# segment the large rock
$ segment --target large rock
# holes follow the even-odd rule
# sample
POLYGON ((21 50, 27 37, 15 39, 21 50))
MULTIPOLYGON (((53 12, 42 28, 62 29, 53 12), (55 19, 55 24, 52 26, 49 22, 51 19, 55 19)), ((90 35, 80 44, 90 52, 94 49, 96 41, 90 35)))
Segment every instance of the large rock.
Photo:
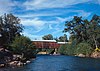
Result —
POLYGON ((100 52, 96 51, 94 51, 91 55, 91 57, 96 58, 100 58, 100 52))
POLYGON ((0 68, 3 67, 5 67, 5 64, 0 64, 0 68))
POLYGON ((18 67, 23 66, 23 63, 20 61, 11 61, 13 62, 9 62, 8 65, 12 67, 18 67))
POLYGON ((83 54, 80 54, 77 56, 82 57, 87 57, 83 54))
POLYGON ((22 55, 21 55, 15 54, 17 55, 13 55, 13 60, 21 61, 20 60, 22 59, 22 55))

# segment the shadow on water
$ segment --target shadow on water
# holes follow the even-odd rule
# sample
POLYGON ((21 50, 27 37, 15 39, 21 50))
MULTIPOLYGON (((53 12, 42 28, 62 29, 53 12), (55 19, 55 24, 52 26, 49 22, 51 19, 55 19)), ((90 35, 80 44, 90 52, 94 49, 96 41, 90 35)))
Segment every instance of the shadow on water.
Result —
POLYGON ((35 61, 34 59, 30 64, 28 64, 23 67, 17 68, 15 68, 11 69, 13 68, 8 68, 0 69, 0 71, 100 71, 100 59, 88 58, 83 58, 71 56, 57 55, 59 56, 47 55, 38 55, 35 61))

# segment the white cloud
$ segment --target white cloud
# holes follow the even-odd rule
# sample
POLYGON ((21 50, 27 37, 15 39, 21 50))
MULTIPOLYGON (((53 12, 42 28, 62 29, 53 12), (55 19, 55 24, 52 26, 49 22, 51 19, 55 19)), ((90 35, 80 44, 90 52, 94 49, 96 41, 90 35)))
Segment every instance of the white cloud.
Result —
POLYGON ((15 4, 15 3, 10 0, 0 0, 0 15, 2 15, 2 14, 11 12, 12 8, 15 4))
MULTIPOLYGON (((54 28, 51 26, 55 24, 57 27, 60 23, 64 23, 64 22, 72 19, 74 17, 72 16, 70 16, 65 18, 61 17, 57 16, 59 17, 54 17, 57 18, 53 20, 52 18, 50 21, 46 20, 42 20, 37 17, 32 19, 23 19, 23 17, 21 21, 23 21, 21 23, 25 26, 33 26, 37 31, 38 32, 42 30, 46 25, 47 24, 51 30, 52 29, 54 28)), ((90 12, 86 12, 82 10, 75 10, 73 11, 72 9, 72 12, 76 12, 78 14, 73 15, 76 16, 83 16, 81 17, 86 18, 92 13, 90 12)))
POLYGON ((100 0, 98 0, 99 5, 100 4, 100 0))
POLYGON ((45 24, 46 23, 38 18, 33 18, 35 19, 22 19, 21 22, 22 20, 21 24, 25 26, 32 26, 37 30, 38 30, 42 29, 45 24))
POLYGON ((22 18, 33 17, 38 17, 43 16, 41 17, 46 16, 56 16, 61 14, 63 13, 59 13, 55 12, 56 13, 53 12, 49 13, 51 12, 47 12, 45 11, 44 13, 40 12, 41 13, 30 13, 22 15, 15 14, 17 15, 17 16, 22 18))
POLYGON ((42 36, 31 34, 28 32, 22 32, 22 34, 28 37, 32 40, 38 39, 36 40, 41 39, 42 39, 42 36))
POLYGON ((74 17, 72 16, 70 16, 65 18, 59 17, 55 17, 57 18, 59 22, 64 22, 68 20, 70 20, 74 17))
POLYGON ((81 17, 86 18, 91 15, 91 12, 86 12, 82 10, 78 10, 78 12, 77 10, 78 16, 83 16, 81 17))
MULTIPOLYGON (((47 16, 48 17, 49 16, 53 17, 53 16, 60 20, 65 21, 67 19, 68 20, 72 17, 63 18, 63 19, 58 16, 60 16, 65 15, 71 13, 78 13, 76 14, 75 15, 80 16, 81 16, 85 17, 90 15, 91 13, 92 12, 87 12, 83 10, 71 10, 67 9, 66 11, 59 10, 57 11, 53 11, 55 12, 51 11, 53 12, 46 11, 38 13, 34 12, 36 13, 29 13, 21 15, 16 14, 16 16, 20 17, 21 18, 33 18, 47 16), (58 12, 61 11, 63 12, 58 12)), ((74 15, 73 15, 73 16, 74 16, 74 15)))
POLYGON ((37 18, 31 19, 21 19, 21 24, 25 26, 32 26, 36 29, 39 30, 44 28, 44 26, 45 28, 47 23, 47 25, 52 24, 58 24, 62 22, 62 20, 61 22, 58 18, 55 20, 48 21, 46 20, 42 20, 36 17, 37 18))
POLYGON ((60 0, 51 0, 53 1, 49 0, 30 0, 32 1, 27 1, 23 4, 25 5, 27 10, 32 10, 41 9, 54 8, 62 8, 66 7, 80 3, 82 3, 90 1, 91 0, 77 0, 79 1, 73 0, 62 0, 64 1, 60 0))

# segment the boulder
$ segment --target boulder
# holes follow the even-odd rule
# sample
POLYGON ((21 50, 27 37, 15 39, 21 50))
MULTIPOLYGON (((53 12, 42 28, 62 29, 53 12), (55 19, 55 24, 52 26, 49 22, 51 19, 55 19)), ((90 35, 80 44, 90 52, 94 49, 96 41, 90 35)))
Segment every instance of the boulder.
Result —
POLYGON ((100 58, 100 52, 96 51, 94 51, 91 55, 91 57, 96 58, 100 58))
POLYGON ((80 54, 77 56, 81 57, 85 57, 85 55, 84 54, 80 54))
POLYGON ((32 61, 27 60, 26 63, 30 63, 32 61))
POLYGON ((9 62, 8 65, 12 67, 18 67, 23 66, 23 63, 19 61, 11 61, 13 62, 9 62))
POLYGON ((5 67, 5 64, 0 64, 0 68, 3 67, 5 67))

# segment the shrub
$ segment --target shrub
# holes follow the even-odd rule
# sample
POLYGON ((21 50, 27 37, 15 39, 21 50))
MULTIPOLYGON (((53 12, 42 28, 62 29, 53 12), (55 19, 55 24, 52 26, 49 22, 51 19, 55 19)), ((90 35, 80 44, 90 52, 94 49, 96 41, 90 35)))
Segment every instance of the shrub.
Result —
POLYGON ((74 55, 74 46, 73 48, 71 44, 64 44, 66 45, 62 45, 58 50, 58 51, 60 54, 69 55, 74 55))
POLYGON ((77 45, 75 51, 76 56, 78 54, 90 55, 93 50, 90 45, 91 44, 85 43, 81 43, 77 45))
POLYGON ((13 53, 18 54, 23 54, 23 58, 24 57, 28 58, 34 56, 36 54, 36 50, 34 45, 32 43, 30 39, 24 36, 16 36, 14 41, 12 42, 11 47, 13 53))
POLYGON ((66 48, 66 46, 65 45, 61 45, 63 46, 59 47, 58 52, 61 54, 65 54, 66 48))

